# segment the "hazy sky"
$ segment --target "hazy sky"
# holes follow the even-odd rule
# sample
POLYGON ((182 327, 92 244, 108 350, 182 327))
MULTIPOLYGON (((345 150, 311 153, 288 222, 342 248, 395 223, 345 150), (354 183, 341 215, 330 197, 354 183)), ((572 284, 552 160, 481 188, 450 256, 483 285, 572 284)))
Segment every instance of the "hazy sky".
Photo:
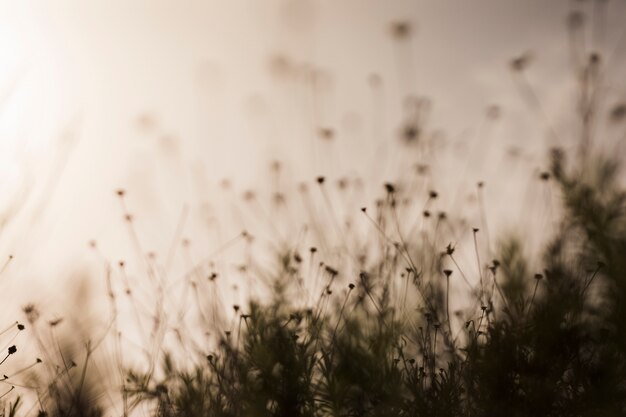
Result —
MULTIPOLYGON (((396 134, 404 117, 403 101, 407 93, 428 97, 433 101, 427 124, 471 155, 471 140, 481 133, 486 108, 494 103, 502 107, 502 121, 489 132, 499 153, 515 144, 533 156, 529 168, 541 168, 546 133, 518 94, 507 66, 511 58, 531 50, 534 62, 529 77, 538 92, 549 120, 567 135, 572 107, 572 85, 565 19, 572 7, 593 13, 593 1, 497 0, 434 1, 315 0, 182 1, 70 0, 49 2, 0 2, 0 158, 6 210, 16 205, 22 207, 5 228, 0 247, 7 253, 16 253, 15 268, 25 280, 48 280, 77 255, 84 255, 87 240, 97 239, 113 259, 128 253, 120 208, 113 191, 121 187, 128 189, 130 209, 137 214, 142 237, 157 253, 166 250, 183 204, 219 211, 218 183, 230 177, 237 188, 260 187, 270 161, 276 158, 286 161, 292 180, 298 181, 322 174, 338 177, 355 172, 381 181, 394 174, 396 134), (407 42, 394 42, 390 29, 392 22, 409 22, 415 35, 407 42), (316 126, 333 127, 337 135, 330 151, 314 137, 316 126), (302 73, 319 75, 318 89, 314 95, 302 73), (380 76, 383 88, 372 92, 372 74, 380 76)), ((624 71, 626 1, 609 0, 601 31, 585 40, 611 56, 612 72, 624 71)), ((494 173, 480 164, 449 173, 472 182, 494 173)), ((625 78, 614 77, 607 95, 617 102, 626 96, 625 78)), ((601 23, 603 14, 592 18, 601 23)))

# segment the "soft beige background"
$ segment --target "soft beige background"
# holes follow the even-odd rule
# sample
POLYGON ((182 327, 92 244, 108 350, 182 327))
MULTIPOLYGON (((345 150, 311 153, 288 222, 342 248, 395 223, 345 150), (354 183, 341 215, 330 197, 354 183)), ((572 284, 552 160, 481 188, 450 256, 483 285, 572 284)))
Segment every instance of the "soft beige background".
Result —
MULTIPOLYGON (((489 215, 494 224, 520 215, 520 188, 544 166, 546 131, 519 96, 508 68, 509 59, 530 50, 535 58, 528 77, 539 93, 547 117, 566 139, 575 128, 569 116, 575 107, 564 16, 574 7, 591 11, 597 2, 485 0, 457 1, 292 0, 168 1, 77 0, 73 1, 4 1, 0 3, 0 200, 7 219, 0 240, 0 256, 16 255, 2 279, 17 305, 31 299, 49 300, 68 290, 61 283, 74 272, 96 262, 86 243, 95 238, 102 253, 112 261, 135 257, 114 191, 125 187, 144 249, 166 256, 183 206, 189 207, 189 219, 184 234, 192 238, 198 258, 235 235, 242 224, 223 220, 210 231, 208 225, 214 218, 233 220, 232 201, 246 188, 266 189, 269 163, 274 159, 286 161, 290 185, 321 174, 335 178, 357 172, 373 186, 396 177, 398 162, 411 160, 398 144, 397 132, 404 116, 402 104, 406 93, 430 97, 434 102, 428 122, 429 130, 442 130, 449 147, 434 164, 443 173, 436 185, 449 204, 481 178, 488 182, 489 215), (321 70, 322 80, 315 96, 306 82, 280 73, 280 61, 300 70, 321 70), (416 35, 409 42, 397 43, 390 35, 391 22, 409 21, 416 35), (318 126, 332 126, 338 134, 331 145, 314 137, 318 126), (513 166, 503 158, 510 146, 520 147, 525 163, 513 166), (502 117, 496 123, 485 123, 485 109, 491 104, 501 105, 502 117), (383 78, 384 93, 372 93, 369 79, 374 72, 383 78), (225 195, 219 183, 229 177, 233 191, 225 195)), ((612 76, 624 71, 624 1, 606 1, 604 32, 585 40, 610 53, 612 76)), ((620 101, 626 94, 625 78, 613 76, 607 92, 610 101, 620 101)))

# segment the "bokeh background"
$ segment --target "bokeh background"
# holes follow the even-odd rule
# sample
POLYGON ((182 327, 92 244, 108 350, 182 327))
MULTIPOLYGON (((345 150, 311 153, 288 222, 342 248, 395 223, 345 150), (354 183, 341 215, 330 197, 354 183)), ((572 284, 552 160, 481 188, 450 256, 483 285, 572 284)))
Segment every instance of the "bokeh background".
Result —
MULTIPOLYGON (((535 203, 545 217, 554 196, 541 194, 529 204, 527 190, 545 166, 547 148, 555 144, 573 145, 576 80, 572 73, 577 41, 607 55, 607 103, 619 103, 626 94, 625 78, 619 77, 626 61, 626 1, 586 1, 498 0, 444 1, 306 0, 162 1, 50 1, 0 3, 0 256, 15 256, 2 276, 4 288, 17 308, 29 301, 46 302, 52 312, 63 312, 62 296, 74 290, 67 280, 92 279, 102 256, 111 261, 138 259, 116 191, 122 188, 144 250, 166 258, 176 238, 189 238, 197 257, 215 250, 245 229, 254 228, 254 216, 237 214, 236 206, 247 189, 261 192, 273 186, 272 161, 281 161, 281 186, 288 190, 321 174, 331 179, 361 178, 365 190, 354 204, 365 205, 406 167, 427 162, 432 170, 432 187, 442 195, 442 206, 461 208, 471 203, 478 180, 487 183, 486 203, 492 234, 518 226, 519 215, 535 203), (512 58, 530 57, 526 82, 538 92, 539 108, 509 68, 512 58), (567 17, 574 10, 583 10, 599 29, 581 40, 567 17), (88 243, 95 241, 100 255, 94 255, 88 243), (419 129, 407 140, 407 126, 419 129)), ((608 133, 611 138, 623 136, 623 126, 608 133)), ((257 211, 260 224, 274 215, 257 211)), ((470 223, 477 210, 465 210, 470 223)))

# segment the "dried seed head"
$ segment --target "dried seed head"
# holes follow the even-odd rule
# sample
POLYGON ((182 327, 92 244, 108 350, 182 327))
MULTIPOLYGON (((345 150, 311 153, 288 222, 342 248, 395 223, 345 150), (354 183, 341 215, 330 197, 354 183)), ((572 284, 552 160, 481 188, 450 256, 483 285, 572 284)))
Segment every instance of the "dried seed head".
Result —
POLYGON ((521 72, 527 68, 531 61, 531 57, 529 53, 525 53, 515 58, 510 61, 510 67, 513 71, 517 72, 521 72))
POLYGON ((27 316, 27 320, 31 323, 35 322, 39 317, 40 315, 39 311, 37 309, 34 304, 27 304, 27 305, 23 307, 23 311, 26 315, 27 316))
POLYGON ((486 114, 489 119, 495 120, 499 119, 501 114, 501 110, 500 106, 494 104, 487 107, 486 114))
POLYGON ((332 128, 324 127, 323 127, 318 129, 318 134, 321 139, 327 140, 329 141, 333 139, 335 134, 334 135, 334 131, 332 128))
POLYGON ((419 175, 426 175, 429 171, 429 166, 424 164, 418 164, 415 166, 416 172, 419 175))
POLYGON ((280 161, 276 160, 275 160, 271 162, 270 166, 270 170, 274 172, 278 172, 280 171, 282 166, 280 161))
POLYGON ((332 276, 336 276, 338 273, 338 271, 330 266, 327 265, 325 268, 325 270, 328 274, 332 276))
POLYGON ((63 321, 63 318, 56 318, 58 319, 51 320, 47 323, 52 327, 55 327, 63 321))
POLYGON ((405 40, 410 37, 412 32, 412 28, 410 23, 406 21, 396 21, 391 24, 391 33, 394 39, 401 40, 405 40))
POLYGON ((254 191, 250 190, 248 190, 244 192, 243 197, 244 201, 250 202, 251 201, 255 199, 255 195, 254 191))
POLYGON ((616 123, 621 121, 625 119, 626 117, 626 104, 622 103, 619 103, 612 108, 609 118, 611 122, 616 123))
POLYGON ((285 203, 286 199, 284 194, 279 192, 275 193, 274 192, 273 198, 274 204, 279 205, 281 205, 285 203))
POLYGON ((584 25, 585 19, 585 14, 580 11, 573 11, 568 14, 566 22, 567 26, 570 30, 576 30, 580 29, 584 25))
POLYGON ((416 141, 420 138, 421 131, 420 127, 414 122, 407 122, 402 129, 402 139, 407 143, 411 143, 416 141))
POLYGON ((448 269, 444 269, 446 270, 443 270, 443 274, 444 273, 446 277, 450 277, 450 275, 451 275, 453 271, 448 269))

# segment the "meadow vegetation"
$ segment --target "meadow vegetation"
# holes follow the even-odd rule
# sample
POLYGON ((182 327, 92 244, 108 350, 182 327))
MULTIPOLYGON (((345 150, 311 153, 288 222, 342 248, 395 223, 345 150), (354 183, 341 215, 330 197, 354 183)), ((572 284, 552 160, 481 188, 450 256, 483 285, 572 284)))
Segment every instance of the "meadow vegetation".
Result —
MULTIPOLYGON (((235 270, 218 267, 221 249, 204 260, 193 263, 183 278, 169 282, 165 267, 148 254, 141 262, 148 284, 140 289, 124 274, 125 264, 105 261, 104 279, 110 315, 105 332, 83 335, 88 342, 72 342, 77 336, 55 334, 61 322, 42 323, 36 305, 25 306, 25 325, 13 325, 30 332, 42 359, 1 380, 8 388, 4 415, 35 414, 53 416, 151 415, 156 417, 229 416, 620 416, 626 413, 626 200, 619 154, 594 145, 596 124, 619 125, 625 123, 626 108, 618 103, 601 113, 603 57, 591 50, 574 70, 580 86, 580 136, 571 140, 569 149, 554 147, 547 152, 546 169, 532 179, 537 187, 548 187, 559 199, 555 232, 544 240, 539 260, 528 257, 530 237, 523 234, 489 238, 486 219, 470 225, 454 213, 464 208, 436 206, 444 191, 430 188, 427 166, 420 163, 394 182, 380 184, 380 199, 339 214, 345 193, 358 186, 354 179, 317 177, 290 193, 273 192, 266 196, 273 206, 288 211, 287 201, 299 200, 303 211, 312 213, 305 228, 308 239, 277 240, 259 261, 247 250, 256 243, 254 232, 242 232, 235 240, 245 260, 235 270), (255 283, 242 302, 229 305, 220 287, 221 282, 255 283), (471 257, 472 263, 457 260, 459 251, 471 257), (32 407, 20 404, 26 398, 34 399, 32 407)), ((530 57, 524 55, 511 61, 510 69, 524 97, 536 97, 524 76, 530 57)), ((401 146, 413 146, 423 137, 416 119, 401 130, 401 146)), ((396 23, 391 33, 401 43, 411 33, 409 23, 396 23)), ((115 196, 121 200, 131 238, 137 238, 122 189, 115 196)), ((260 196, 252 192, 244 194, 241 204, 253 204, 260 196)), ((582 30, 577 13, 569 18, 571 31, 582 30)), ((332 130, 323 129, 319 140, 332 140, 332 130)), ((475 189, 479 199, 486 186, 480 182, 475 189)), ((183 253, 190 242, 178 241, 183 253)), ((283 168, 277 162, 271 169, 276 173, 283 168)), ((16 351, 11 344, 7 357, 16 351)))

